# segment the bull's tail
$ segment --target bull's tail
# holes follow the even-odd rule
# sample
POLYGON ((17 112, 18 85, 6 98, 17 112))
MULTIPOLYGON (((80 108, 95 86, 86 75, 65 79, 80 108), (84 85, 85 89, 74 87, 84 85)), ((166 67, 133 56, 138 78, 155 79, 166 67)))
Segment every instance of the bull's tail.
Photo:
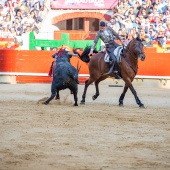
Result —
MULTIPOLYGON (((74 73, 71 69, 70 71, 70 67, 68 70, 69 74, 69 76, 72 80, 73 78, 73 81, 77 83, 78 84, 79 84, 78 77, 78 70, 75 70, 74 73)), ((75 68, 74 67, 74 69, 75 69, 75 68)))

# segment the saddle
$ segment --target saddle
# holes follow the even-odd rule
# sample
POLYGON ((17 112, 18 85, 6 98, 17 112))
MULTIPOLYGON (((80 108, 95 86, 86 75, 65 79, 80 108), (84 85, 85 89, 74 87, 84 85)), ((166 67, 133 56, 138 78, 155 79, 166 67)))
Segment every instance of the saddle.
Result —
MULTIPOLYGON (((118 46, 113 52, 117 59, 117 60, 118 65, 121 61, 121 57, 122 57, 121 53, 122 54, 123 47, 122 46, 118 46)), ((110 63, 110 57, 106 51, 105 57, 104 55, 104 60, 106 63, 110 63)))

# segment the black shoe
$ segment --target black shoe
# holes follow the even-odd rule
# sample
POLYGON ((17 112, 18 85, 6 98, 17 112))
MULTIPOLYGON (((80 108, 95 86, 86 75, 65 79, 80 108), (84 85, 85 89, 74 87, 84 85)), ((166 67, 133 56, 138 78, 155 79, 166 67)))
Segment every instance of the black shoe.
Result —
POLYGON ((119 72, 114 72, 115 76, 115 79, 122 79, 122 77, 117 73, 119 72))

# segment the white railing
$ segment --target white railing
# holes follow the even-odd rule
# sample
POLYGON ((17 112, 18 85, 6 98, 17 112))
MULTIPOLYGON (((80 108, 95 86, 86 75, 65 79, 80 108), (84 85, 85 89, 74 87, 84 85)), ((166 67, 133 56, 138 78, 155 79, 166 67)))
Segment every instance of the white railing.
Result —
MULTIPOLYGON (((45 77, 48 76, 48 73, 32 73, 28 72, 30 73, 26 72, 0 72, 0 76, 41 76, 45 77)), ((163 80, 170 80, 170 76, 148 76, 142 75, 138 75, 134 77, 136 78, 134 79, 148 79, 163 80)), ((89 74, 80 74, 77 76, 82 77, 89 77, 89 74)))

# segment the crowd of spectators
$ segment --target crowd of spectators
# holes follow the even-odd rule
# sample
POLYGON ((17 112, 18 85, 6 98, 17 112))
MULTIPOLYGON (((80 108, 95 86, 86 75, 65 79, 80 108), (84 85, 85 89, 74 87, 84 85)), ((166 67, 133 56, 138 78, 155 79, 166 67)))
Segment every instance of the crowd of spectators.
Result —
MULTIPOLYGON (((165 48, 167 41, 170 41, 170 0, 119 0, 118 4, 113 10, 113 14, 109 23, 109 24, 124 40, 126 46, 130 40, 135 37, 139 34, 141 34, 145 40, 145 45, 149 46, 153 46, 153 41, 157 41, 159 45, 163 48, 165 48)), ((32 31, 38 33, 42 22, 45 15, 48 10, 46 3, 49 0, 0 0, 0 37, 5 38, 14 38, 28 33, 32 31)))
POLYGON ((145 45, 150 46, 152 46, 152 42, 156 41, 164 49, 167 42, 168 41, 170 41, 170 1, 168 0, 119 0, 119 2, 117 6, 113 9, 113 14, 109 24, 115 31, 117 31, 120 36, 125 40, 125 44, 127 44, 129 40, 133 37, 135 37, 139 34, 143 34, 143 38, 146 39, 145 45))
POLYGON ((44 16, 46 13, 48 9, 46 6, 46 0, 0 0, 0 37, 3 38, 14 38, 21 36, 30 32, 33 31, 37 33, 38 33, 42 23, 44 16))

